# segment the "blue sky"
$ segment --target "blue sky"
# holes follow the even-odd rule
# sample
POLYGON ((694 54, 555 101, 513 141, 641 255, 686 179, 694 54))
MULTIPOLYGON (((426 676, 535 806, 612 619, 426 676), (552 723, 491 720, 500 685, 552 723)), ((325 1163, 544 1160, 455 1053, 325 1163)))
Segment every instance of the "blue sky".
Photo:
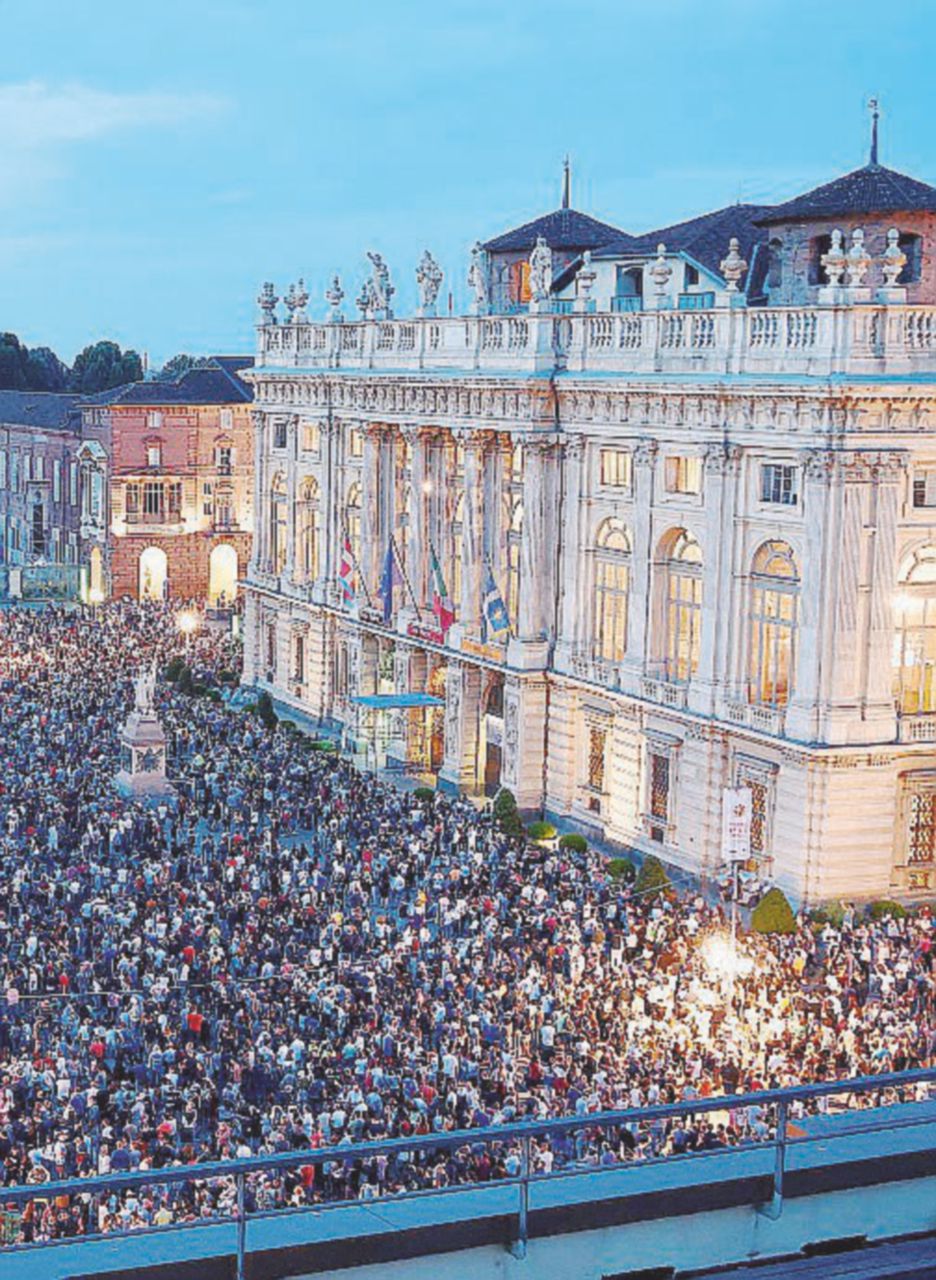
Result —
POLYGON ((104 336, 146 351, 157 364, 177 351, 251 350, 257 285, 268 277, 281 287, 303 273, 320 315, 322 290, 337 269, 351 300, 366 272, 365 249, 382 251, 398 285, 399 312, 414 306, 413 269, 425 246, 437 256, 459 303, 470 244, 558 205, 562 155, 573 155, 575 206, 634 232, 733 201, 783 199, 865 161, 868 95, 882 98, 882 161, 936 183, 936 138, 931 65, 936 21, 932 0, 907 0, 895 11, 861 0, 784 0, 770 4, 733 0, 396 0, 341 0, 192 0, 137 4, 107 0, 0 0, 0 326, 70 358, 86 342, 104 336))

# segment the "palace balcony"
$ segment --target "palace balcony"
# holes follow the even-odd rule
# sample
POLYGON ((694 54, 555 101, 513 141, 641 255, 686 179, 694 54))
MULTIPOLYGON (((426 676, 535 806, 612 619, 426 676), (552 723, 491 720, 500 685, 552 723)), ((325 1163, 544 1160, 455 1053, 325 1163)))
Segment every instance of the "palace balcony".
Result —
POLYGON ((560 370, 576 373, 759 375, 894 375, 936 373, 936 306, 858 304, 793 307, 720 307, 699 311, 657 310, 593 313, 422 318, 325 324, 307 323, 264 324, 258 327, 258 366, 262 369, 317 370, 336 369, 390 371, 446 370, 485 373, 560 370))

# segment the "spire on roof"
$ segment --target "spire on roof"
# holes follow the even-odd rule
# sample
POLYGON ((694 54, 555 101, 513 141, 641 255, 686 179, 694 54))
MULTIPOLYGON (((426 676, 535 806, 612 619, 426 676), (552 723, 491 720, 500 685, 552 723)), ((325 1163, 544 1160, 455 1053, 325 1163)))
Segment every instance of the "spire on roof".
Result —
POLYGON ((566 155, 563 166, 563 190, 561 207, 568 210, 571 206, 571 176, 570 157, 566 155))
POLYGON ((872 126, 870 156, 870 165, 878 165, 878 132, 879 110, 879 103, 876 97, 869 98, 868 106, 872 114, 872 126))

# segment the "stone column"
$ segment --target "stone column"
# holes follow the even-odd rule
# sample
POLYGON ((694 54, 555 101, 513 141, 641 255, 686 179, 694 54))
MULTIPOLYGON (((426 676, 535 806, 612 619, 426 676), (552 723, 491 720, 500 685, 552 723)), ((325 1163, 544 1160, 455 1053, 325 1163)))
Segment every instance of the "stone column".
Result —
POLYGON ((362 503, 360 568, 366 582, 366 592, 376 605, 378 600, 381 554, 379 543, 380 531, 380 460, 381 428, 375 424, 366 424, 364 428, 362 479, 362 503))
POLYGON ((658 444, 655 440, 648 438, 640 441, 632 453, 633 512, 631 532, 632 543, 626 654, 622 666, 622 688, 631 693, 639 693, 641 677, 645 674, 652 655, 650 649, 653 640, 651 626, 654 584, 652 575, 654 552, 652 543, 653 527, 651 516, 658 444))
POLYGON ((489 433, 474 431, 464 431, 458 434, 464 448, 464 490, 462 530, 461 598, 458 604, 463 635, 478 636, 480 625, 482 580, 484 572, 484 502, 485 460, 490 447, 489 433))
POLYGON ((407 553, 407 572, 412 589, 420 606, 425 604, 426 598, 425 543, 426 496, 425 488, 428 481, 426 433, 418 426, 412 425, 403 429, 411 449, 411 495, 407 553))
POLYGON ((503 785, 513 793, 519 807, 525 810, 539 810, 543 802, 546 707, 547 691, 546 682, 541 676, 523 677, 511 675, 505 679, 504 702, 504 736, 501 778, 503 785))
POLYGON ((250 573, 261 571, 266 561, 266 543, 268 535, 269 517, 267 483, 267 445, 268 441, 267 418, 263 411, 254 408, 250 413, 254 434, 254 537, 250 573))
POLYGON ((343 530, 341 522, 341 505, 339 459, 340 424, 330 416, 323 424, 321 437, 322 461, 320 477, 320 536, 319 556, 320 576, 325 585, 334 584, 338 571, 343 540, 343 530))
POLYGON ((834 605, 828 592, 827 550, 832 530, 842 530, 842 487, 835 482, 835 456, 832 450, 812 450, 803 456, 803 503, 805 520, 802 553, 799 566, 801 580, 794 686, 786 717, 786 735, 804 741, 817 741, 819 733, 819 701, 829 664, 833 659, 833 628, 829 623, 834 605))
POLYGON ((736 493, 740 462, 740 447, 714 443, 706 451, 704 462, 704 499, 703 570, 700 654, 698 667, 689 687, 688 701, 691 708, 704 714, 712 714, 717 690, 724 685, 727 673, 731 619, 731 609, 724 606, 730 601, 733 575, 734 514, 737 509, 736 493))
POLYGON ((553 627, 556 542, 553 533, 556 522, 556 462, 558 447, 554 437, 530 435, 524 440, 523 515, 518 631, 520 640, 538 642, 546 640, 553 627))
POLYGON ((583 642, 583 589, 587 589, 585 578, 587 545, 582 532, 587 529, 588 501, 582 501, 587 454, 584 436, 571 436, 564 444, 561 464, 564 474, 564 499, 558 521, 560 544, 559 591, 559 628, 556 647, 556 665, 570 671, 571 658, 579 651, 583 642))
POLYGON ((286 554, 283 577, 286 584, 294 583, 296 571, 297 506, 298 462, 298 439, 299 431, 297 415, 291 415, 289 420, 287 442, 288 442, 286 479, 287 483, 287 511, 286 554))
POLYGON ((450 659, 446 673, 445 745, 445 758, 439 774, 439 785, 441 790, 473 792, 477 789, 480 769, 479 755, 482 673, 479 667, 450 659))

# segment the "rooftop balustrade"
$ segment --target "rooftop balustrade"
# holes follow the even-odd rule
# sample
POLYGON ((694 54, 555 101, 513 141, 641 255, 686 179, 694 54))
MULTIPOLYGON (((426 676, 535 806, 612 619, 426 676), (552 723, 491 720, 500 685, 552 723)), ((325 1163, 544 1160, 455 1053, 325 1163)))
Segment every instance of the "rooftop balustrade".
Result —
POLYGON ((261 369, 320 370, 452 371, 485 373, 565 370, 571 373, 758 375, 877 375, 936 374, 936 306, 854 304, 793 307, 719 307, 706 310, 633 310, 567 314, 549 313, 379 320, 361 322, 264 324, 258 327, 258 363, 261 369))

